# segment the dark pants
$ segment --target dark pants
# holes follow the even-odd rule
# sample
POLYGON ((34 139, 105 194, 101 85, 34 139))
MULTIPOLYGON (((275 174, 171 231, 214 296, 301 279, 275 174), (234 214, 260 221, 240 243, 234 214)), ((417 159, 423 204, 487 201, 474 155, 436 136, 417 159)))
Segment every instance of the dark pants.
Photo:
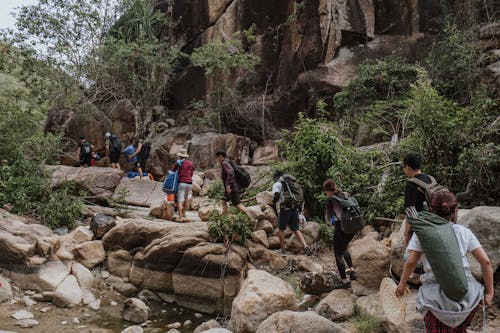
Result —
POLYGON ((342 279, 346 279, 346 270, 344 260, 348 267, 353 267, 352 260, 350 254, 347 249, 348 245, 354 236, 356 234, 347 234, 342 231, 339 225, 337 225, 334 231, 333 240, 334 252, 336 260, 336 264, 340 275, 342 279))
POLYGON ((281 209, 279 213, 278 219, 279 221, 279 230, 285 230, 287 225, 289 225, 291 230, 294 231, 298 231, 299 229, 299 215, 298 211, 294 209, 290 210, 281 209))

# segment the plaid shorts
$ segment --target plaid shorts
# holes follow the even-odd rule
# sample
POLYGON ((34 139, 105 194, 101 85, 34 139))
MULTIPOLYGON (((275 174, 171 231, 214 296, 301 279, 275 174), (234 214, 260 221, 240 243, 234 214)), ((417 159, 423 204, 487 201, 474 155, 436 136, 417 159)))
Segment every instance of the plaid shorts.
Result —
POLYGON ((426 333, 467 333, 467 328, 471 323, 478 308, 477 306, 462 323, 458 326, 454 328, 446 325, 442 323, 433 315, 431 311, 427 311, 424 317, 424 321, 426 330, 426 333))

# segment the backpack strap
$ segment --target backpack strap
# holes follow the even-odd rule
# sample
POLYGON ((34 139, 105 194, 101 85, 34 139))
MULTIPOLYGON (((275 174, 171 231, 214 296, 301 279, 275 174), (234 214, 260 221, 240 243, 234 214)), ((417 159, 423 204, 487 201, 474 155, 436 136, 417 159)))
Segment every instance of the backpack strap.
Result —
POLYGON ((423 181, 415 177, 412 177, 407 180, 409 181, 425 189, 426 189, 432 185, 436 184, 437 183, 434 177, 428 175, 431 181, 431 183, 430 184, 423 181))

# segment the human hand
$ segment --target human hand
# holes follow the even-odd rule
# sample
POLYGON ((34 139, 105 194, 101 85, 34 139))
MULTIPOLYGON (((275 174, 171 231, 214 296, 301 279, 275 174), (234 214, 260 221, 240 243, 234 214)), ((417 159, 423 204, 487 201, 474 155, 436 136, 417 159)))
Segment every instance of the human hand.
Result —
POLYGON ((488 306, 492 305, 493 297, 493 292, 489 293, 485 293, 484 298, 484 302, 486 306, 488 306))
POLYGON ((226 187, 226 191, 227 193, 231 193, 232 191, 231 192, 231 188, 228 184, 226 187))
POLYGON ((404 295, 405 294, 406 284, 399 283, 395 291, 395 295, 398 297, 400 297, 404 295))

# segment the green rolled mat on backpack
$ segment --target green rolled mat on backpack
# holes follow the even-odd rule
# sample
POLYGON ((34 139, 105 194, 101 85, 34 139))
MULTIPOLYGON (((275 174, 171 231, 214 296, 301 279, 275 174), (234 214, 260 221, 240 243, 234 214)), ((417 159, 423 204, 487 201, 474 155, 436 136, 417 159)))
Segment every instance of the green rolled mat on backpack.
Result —
POLYGON ((468 291, 468 283, 457 238, 452 224, 444 218, 427 211, 418 212, 419 219, 407 218, 419 240, 426 258, 430 265, 438 283, 447 297, 455 301, 461 301, 468 291))

